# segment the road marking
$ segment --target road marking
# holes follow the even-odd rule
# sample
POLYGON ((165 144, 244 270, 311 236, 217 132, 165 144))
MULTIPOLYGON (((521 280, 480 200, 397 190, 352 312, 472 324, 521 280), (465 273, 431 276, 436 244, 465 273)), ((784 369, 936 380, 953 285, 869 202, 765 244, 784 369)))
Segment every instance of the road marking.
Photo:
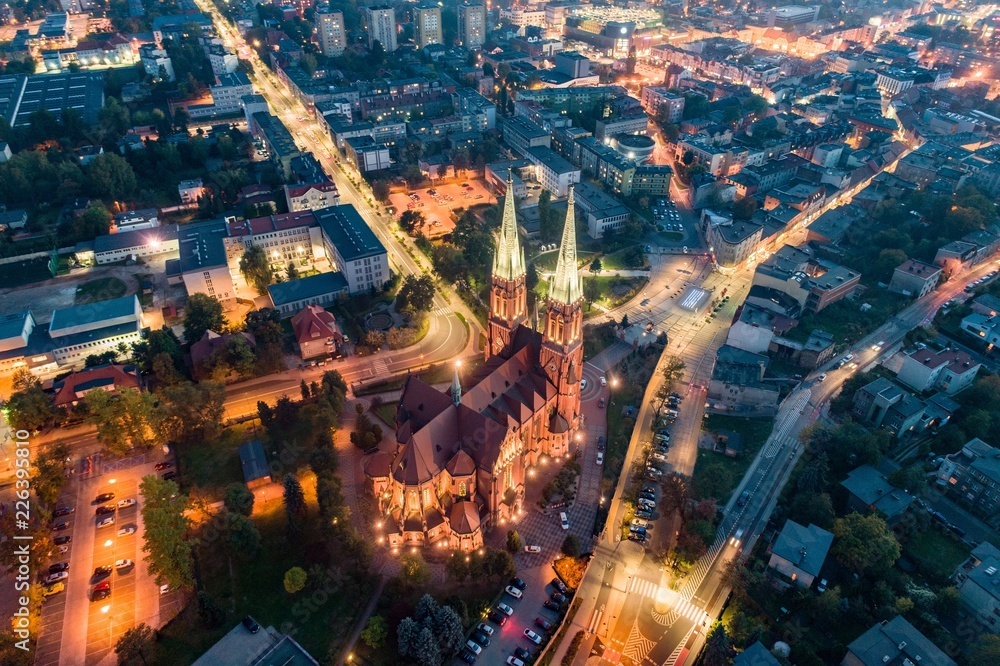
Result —
POLYGON ((372 365, 373 377, 383 377, 388 376, 389 372, 386 360, 384 358, 380 357, 373 360, 372 365))
POLYGON ((637 623, 634 623, 625 645, 621 651, 621 655, 630 659, 637 663, 643 661, 655 645, 654 641, 647 638, 639 631, 637 623))

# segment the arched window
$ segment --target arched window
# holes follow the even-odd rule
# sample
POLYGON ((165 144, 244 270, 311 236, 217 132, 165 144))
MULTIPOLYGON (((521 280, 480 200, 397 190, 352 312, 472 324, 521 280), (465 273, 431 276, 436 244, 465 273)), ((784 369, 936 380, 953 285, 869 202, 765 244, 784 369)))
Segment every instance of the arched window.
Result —
POLYGON ((467 492, 467 483, 462 481, 459 485, 459 489, 458 493, 460 497, 466 497, 468 493, 467 492))
POLYGON ((431 497, 430 493, 430 489, 424 487, 423 492, 423 508, 430 506, 431 502, 430 497, 431 497))

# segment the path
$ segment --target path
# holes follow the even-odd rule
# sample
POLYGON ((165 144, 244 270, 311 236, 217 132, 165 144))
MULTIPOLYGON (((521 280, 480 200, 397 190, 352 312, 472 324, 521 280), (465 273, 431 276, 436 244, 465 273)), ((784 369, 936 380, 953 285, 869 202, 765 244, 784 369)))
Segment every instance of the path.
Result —
POLYGON ((378 586, 374 591, 364 611, 360 617, 337 661, 338 666, 343 666, 353 654, 354 648, 368 620, 374 611, 382 593, 387 579, 387 575, 380 575, 378 586))

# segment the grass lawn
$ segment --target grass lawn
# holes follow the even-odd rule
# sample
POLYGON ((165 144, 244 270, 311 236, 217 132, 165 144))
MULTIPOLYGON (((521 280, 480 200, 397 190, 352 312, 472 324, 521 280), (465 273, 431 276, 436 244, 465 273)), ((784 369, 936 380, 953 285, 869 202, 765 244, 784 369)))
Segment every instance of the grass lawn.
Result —
POLYGON ((395 412, 396 402, 388 402, 380 405, 372 410, 388 427, 393 428, 395 427, 395 412))
POLYGON ((75 298, 75 304, 79 305, 108 300, 121 297, 125 295, 128 286, 121 280, 115 277, 105 277, 86 282, 77 287, 75 298))
POLYGON ((922 571, 931 576, 946 579, 953 574, 956 568, 967 559, 971 549, 963 543, 931 525, 930 528, 908 540, 903 549, 904 554, 914 560, 922 571))
POLYGON ((836 302, 818 313, 811 313, 802 317, 799 324, 788 332, 787 337, 804 343, 812 330, 819 329, 831 334, 836 342, 854 343, 872 332, 908 304, 909 299, 876 286, 868 289, 855 300, 847 299, 836 302), (861 306, 866 304, 872 306, 866 311, 861 311, 861 306))
MULTIPOLYGON (((434 384, 448 382, 453 378, 454 367, 450 362, 431 366, 427 369, 415 372, 425 383, 434 384)), ((354 392, 356 396, 362 396, 394 391, 401 389, 406 379, 406 375, 399 376, 368 384, 354 392)), ((482 357, 476 357, 463 359, 461 374, 464 378, 468 376, 483 362, 482 357)))
POLYGON ((615 338, 614 333, 614 325, 609 323, 608 324, 594 325, 585 327, 583 335, 584 339, 584 355, 586 359, 591 359, 614 342, 615 338))
MULTIPOLYGON (((555 270, 559 254, 558 250, 554 250, 543 254, 535 258, 534 262, 537 270, 541 272, 550 272, 555 270)), ((588 268, 593 259, 594 252, 578 251, 577 260, 579 268, 588 268)))
POLYGON ((705 420, 704 429, 710 431, 728 430, 742 434, 744 449, 738 458, 731 458, 719 452, 700 449, 693 477, 695 492, 699 498, 714 497, 720 506, 727 502, 734 489, 740 482, 750 464, 770 434, 773 427, 773 420, 769 418, 752 418, 721 415, 711 415, 705 420))
POLYGON ((185 444, 178 445, 178 452, 180 475, 185 492, 190 492, 190 486, 197 486, 200 491, 210 496, 221 499, 225 486, 230 483, 243 481, 242 467, 239 459, 238 446, 252 438, 244 430, 232 427, 225 429, 217 439, 210 443, 193 445, 185 444))
POLYGON ((636 270, 644 268, 648 268, 649 264, 645 254, 642 255, 643 259, 642 264, 635 266, 626 264, 624 260, 625 255, 629 248, 624 248, 601 257, 602 269, 607 270, 636 270))
POLYGON ((651 349, 648 353, 626 357, 613 372, 619 381, 617 387, 613 389, 607 408, 607 424, 608 430, 603 475, 613 483, 618 479, 635 425, 635 417, 638 413, 648 384, 659 357, 658 350, 651 349), (629 416, 626 409, 629 405, 634 407, 633 415, 629 416))
POLYGON ((39 258, 0 265, 0 283, 6 288, 17 287, 36 282, 47 280, 53 277, 48 267, 49 259, 45 258, 39 258))

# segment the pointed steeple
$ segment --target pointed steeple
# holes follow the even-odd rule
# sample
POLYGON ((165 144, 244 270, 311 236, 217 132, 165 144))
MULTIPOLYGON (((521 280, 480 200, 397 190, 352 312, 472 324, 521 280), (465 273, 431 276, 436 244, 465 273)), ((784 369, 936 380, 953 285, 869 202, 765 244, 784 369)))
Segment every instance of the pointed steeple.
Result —
POLYGON ((459 363, 455 364, 453 379, 451 389, 453 403, 457 408, 461 402, 462 389, 459 374, 459 363))
POLYGON ((515 211, 512 178, 509 172, 508 177, 500 234, 495 254, 492 272, 494 276, 509 280, 514 280, 526 274, 526 263, 523 249, 520 243, 515 211))
POLYGON ((556 270, 550 286, 549 298, 560 303, 573 304, 582 297, 582 286, 579 274, 577 262, 575 206, 573 189, 571 186, 567 206, 567 214, 557 262, 556 270))

